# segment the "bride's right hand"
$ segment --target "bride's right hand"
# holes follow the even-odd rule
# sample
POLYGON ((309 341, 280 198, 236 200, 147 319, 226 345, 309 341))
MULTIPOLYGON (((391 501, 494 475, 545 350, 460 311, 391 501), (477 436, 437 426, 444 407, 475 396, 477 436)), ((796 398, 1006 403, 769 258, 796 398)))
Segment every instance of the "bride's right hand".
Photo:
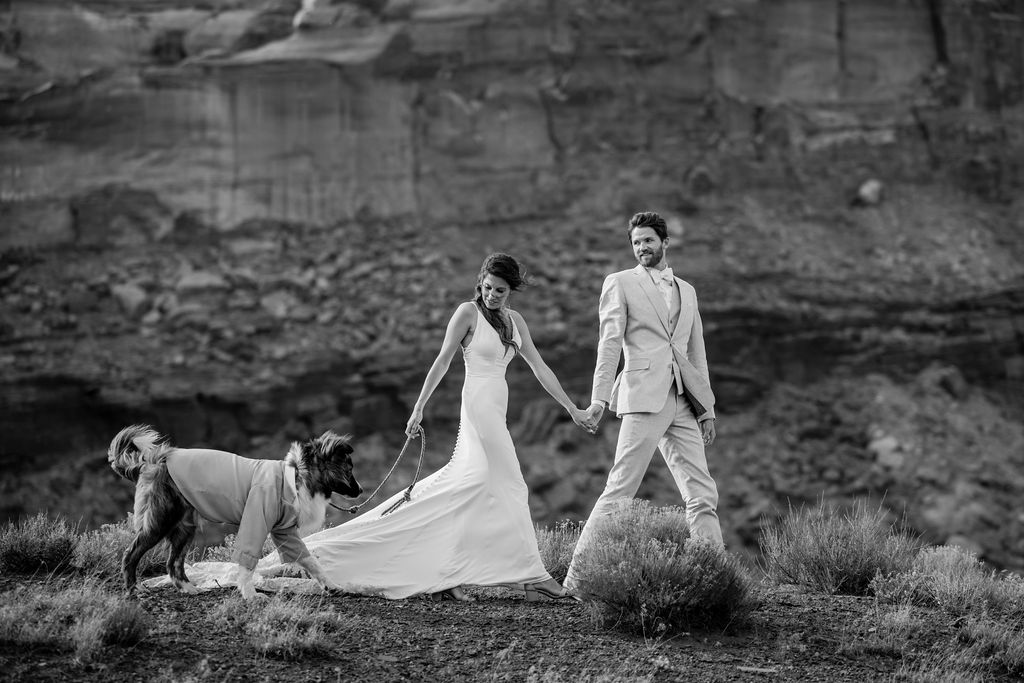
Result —
POLYGON ((419 435, 422 430, 420 424, 423 417, 423 413, 422 409, 414 409, 414 410, 407 423, 406 429, 405 431, 408 437, 413 438, 419 435))

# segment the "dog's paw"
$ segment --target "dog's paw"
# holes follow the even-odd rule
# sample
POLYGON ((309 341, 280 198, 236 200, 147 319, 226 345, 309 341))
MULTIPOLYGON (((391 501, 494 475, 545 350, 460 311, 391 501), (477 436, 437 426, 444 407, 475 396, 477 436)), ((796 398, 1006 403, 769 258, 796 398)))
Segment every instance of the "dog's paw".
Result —
POLYGON ((266 600, 270 597, 265 594, 256 591, 254 587, 249 586, 247 587, 240 587, 239 590, 244 600, 249 601, 257 601, 266 600))
POLYGON ((185 594, 192 595, 198 594, 204 592, 203 589, 196 586, 190 582, 180 582, 176 584, 179 591, 185 594))

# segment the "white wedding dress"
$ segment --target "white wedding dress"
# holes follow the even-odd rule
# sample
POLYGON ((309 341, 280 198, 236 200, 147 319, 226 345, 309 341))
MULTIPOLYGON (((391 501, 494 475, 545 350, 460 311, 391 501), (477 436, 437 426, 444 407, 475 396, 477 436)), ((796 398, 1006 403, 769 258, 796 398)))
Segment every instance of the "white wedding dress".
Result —
MULTIPOLYGON (((417 484, 410 500, 388 514, 382 514, 405 494, 399 493, 350 522, 312 534, 303 540, 330 578, 347 591, 396 599, 444 590, 461 585, 489 585, 533 583, 551 579, 539 556, 535 531, 528 507, 528 491, 506 423, 508 391, 504 373, 515 352, 504 348, 497 333, 478 309, 475 333, 463 352, 466 371, 463 389, 459 435, 449 463, 417 484)), ((199 587, 234 585, 235 564, 222 562, 201 562, 186 568, 189 579, 199 587)), ((267 578, 287 573, 291 566, 281 564, 276 552, 260 560, 256 570, 256 586, 271 589, 285 587, 310 590, 291 582, 267 578)), ((166 577, 145 582, 149 586, 168 584, 166 577)), ((520 334, 513 326, 514 340, 520 344, 520 334)))

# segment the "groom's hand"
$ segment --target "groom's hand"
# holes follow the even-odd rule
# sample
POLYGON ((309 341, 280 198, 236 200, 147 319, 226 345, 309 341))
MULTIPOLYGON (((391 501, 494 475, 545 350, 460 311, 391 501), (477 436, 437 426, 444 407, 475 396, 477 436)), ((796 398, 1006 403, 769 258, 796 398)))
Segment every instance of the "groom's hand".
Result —
POLYGON ((702 436, 705 447, 710 446, 714 441, 716 436, 715 419, 711 418, 700 422, 700 427, 702 434, 702 436))
POLYGON ((605 408, 602 403, 595 401, 590 406, 587 411, 589 418, 593 424, 595 431, 602 418, 605 408))

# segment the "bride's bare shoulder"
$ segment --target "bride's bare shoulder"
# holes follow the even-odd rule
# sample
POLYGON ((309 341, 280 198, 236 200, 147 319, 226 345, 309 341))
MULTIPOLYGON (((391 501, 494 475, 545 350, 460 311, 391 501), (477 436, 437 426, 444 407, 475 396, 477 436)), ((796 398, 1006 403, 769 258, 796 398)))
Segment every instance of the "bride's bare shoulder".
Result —
POLYGON ((455 310, 453 316, 475 314, 478 306, 472 301, 466 301, 459 304, 455 310))
POLYGON ((452 320, 463 324, 467 324, 472 327, 475 321, 477 308, 474 302, 468 301, 459 304, 452 315, 452 320))

